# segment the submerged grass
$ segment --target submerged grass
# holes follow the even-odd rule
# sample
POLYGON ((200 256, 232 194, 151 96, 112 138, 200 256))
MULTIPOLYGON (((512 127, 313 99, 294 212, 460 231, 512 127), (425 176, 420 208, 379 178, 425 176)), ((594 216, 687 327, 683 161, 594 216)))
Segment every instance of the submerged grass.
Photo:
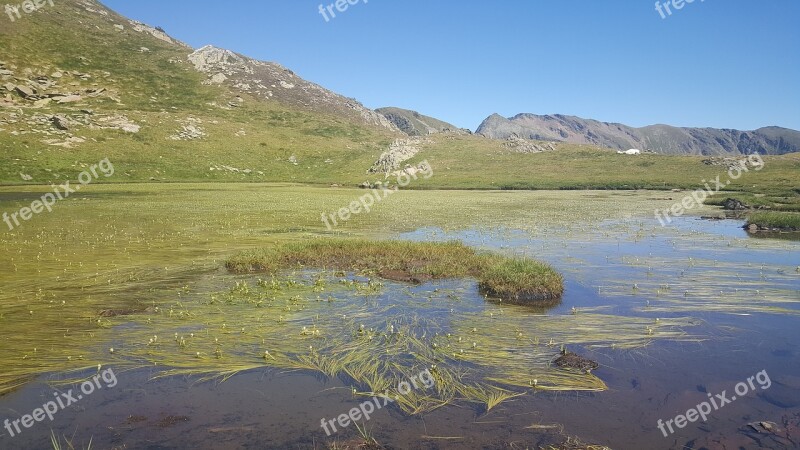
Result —
MULTIPOLYGON (((480 404, 487 411, 508 400, 534 391, 605 390, 605 383, 590 373, 558 368, 551 364, 562 346, 633 348, 644 346, 657 339, 695 341, 683 329, 696 324, 687 319, 670 319, 651 324, 651 320, 589 313, 554 315, 532 314, 527 307, 487 303, 475 292, 464 298, 461 290, 425 285, 409 289, 393 282, 364 296, 357 293, 372 280, 354 274, 303 272, 265 279, 237 276, 228 291, 192 296, 181 301, 162 305, 157 311, 124 320, 125 342, 119 343, 113 356, 119 363, 163 368, 161 375, 191 375, 203 380, 215 378, 225 379, 241 371, 260 368, 313 371, 327 377, 338 377, 352 386, 353 395, 369 397, 383 395, 391 397, 398 408, 409 414, 420 414, 460 401, 480 404), (428 369, 436 383, 428 389, 416 389, 404 394, 398 391, 398 383, 428 369)), ((473 281, 451 281, 459 283, 476 287, 473 281)))
MULTIPOLYGON (((602 295, 633 299, 636 310, 642 312, 679 314, 683 313, 712 312, 737 315, 749 315, 759 313, 768 313, 786 315, 800 315, 800 297, 797 290, 797 282, 800 268, 775 264, 770 266, 760 263, 718 260, 691 257, 687 258, 644 256, 622 258, 618 274, 610 273, 599 290, 602 295), (660 271, 653 271, 652 267, 660 267, 660 271)), ((725 249, 713 249, 719 256, 725 249)))
POLYGON ((225 266, 237 273, 260 271, 275 273, 281 269, 302 268, 322 268, 355 271, 370 271, 384 278, 395 280, 420 282, 435 279, 466 277, 475 277, 479 279, 481 288, 488 294, 505 300, 524 303, 557 302, 563 292, 563 277, 549 266, 534 260, 479 253, 459 242, 431 243, 392 241, 375 241, 360 239, 327 239, 292 243, 255 251, 246 251, 228 260, 225 266))

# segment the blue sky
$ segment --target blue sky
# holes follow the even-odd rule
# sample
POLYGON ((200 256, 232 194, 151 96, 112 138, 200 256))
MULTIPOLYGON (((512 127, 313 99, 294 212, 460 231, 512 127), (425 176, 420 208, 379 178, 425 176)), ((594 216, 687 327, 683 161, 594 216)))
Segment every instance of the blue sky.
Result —
POLYGON ((565 114, 638 126, 660 123, 673 125, 747 129, 776 125, 800 130, 800 0, 696 0, 662 19, 653 0, 595 1, 562 0, 556 1, 525 0, 489 1, 424 0, 361 0, 327 22, 319 12, 320 0, 252 0, 229 2, 198 0, 102 0, 107 6, 127 16, 164 29, 173 36, 197 48, 210 43, 259 59, 278 62, 306 79, 364 103, 367 107, 396 106, 415 110, 473 130, 492 112, 508 117, 518 113, 565 114))

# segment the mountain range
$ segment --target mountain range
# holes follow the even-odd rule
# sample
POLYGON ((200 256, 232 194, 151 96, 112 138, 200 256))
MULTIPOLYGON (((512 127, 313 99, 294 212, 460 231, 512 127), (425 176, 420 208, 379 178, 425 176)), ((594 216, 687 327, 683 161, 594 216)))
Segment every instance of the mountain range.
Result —
POLYGON ((549 140, 580 144, 588 144, 622 150, 637 149, 665 154, 723 155, 728 154, 782 154, 800 151, 800 132, 780 127, 765 127, 750 132, 731 129, 697 128, 683 128, 666 125, 655 125, 637 128, 617 123, 610 123, 559 114, 551 115, 519 114, 508 119, 493 113, 477 128, 477 134, 494 139, 506 139, 513 137, 535 140, 549 140))
MULTIPOLYGON (((574 187, 607 186, 605 179, 586 182, 584 170, 571 179, 562 173, 558 178, 530 177, 531 160, 541 153, 549 153, 547 162, 557 165, 553 153, 567 161, 596 164, 598 156, 608 165, 625 164, 631 166, 610 184, 616 186, 665 186, 664 174, 633 161, 620 162, 610 150, 634 148, 671 155, 728 155, 753 152, 780 154, 800 151, 800 132, 771 126, 750 132, 659 126, 636 128, 561 115, 545 116, 523 114, 507 119, 495 114, 486 119, 475 133, 413 110, 390 107, 373 109, 301 77, 276 62, 260 61, 230 50, 210 45, 195 49, 169 35, 166 31, 120 15, 95 0, 62 0, 13 21, 0 20, 0 178, 0 183, 61 183, 80 168, 108 157, 121 169, 114 182, 185 181, 246 181, 330 184, 360 184, 379 167, 385 172, 435 159, 442 169, 434 179, 437 186, 493 188, 501 184, 514 188, 566 186, 574 187)), ((658 160, 673 173, 683 173, 679 163, 658 160)), ((699 158, 686 164, 703 164, 699 158)))

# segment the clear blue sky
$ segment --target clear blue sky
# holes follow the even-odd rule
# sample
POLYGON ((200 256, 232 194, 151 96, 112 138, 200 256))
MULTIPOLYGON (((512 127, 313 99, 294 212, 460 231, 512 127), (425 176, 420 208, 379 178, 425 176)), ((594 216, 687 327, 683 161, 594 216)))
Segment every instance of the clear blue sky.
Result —
POLYGON ((638 126, 660 123, 675 125, 747 129, 776 125, 800 130, 800 0, 696 0, 662 20, 653 0, 592 1, 586 0, 504 0, 492 1, 420 0, 362 0, 327 23, 318 10, 320 0, 260 0, 232 1, 180 0, 102 0, 107 6, 127 16, 164 29, 173 36, 197 48, 210 43, 261 60, 278 62, 305 78, 371 107, 394 106, 412 109, 473 130, 494 111, 506 117, 522 112, 545 114, 559 113, 638 126))

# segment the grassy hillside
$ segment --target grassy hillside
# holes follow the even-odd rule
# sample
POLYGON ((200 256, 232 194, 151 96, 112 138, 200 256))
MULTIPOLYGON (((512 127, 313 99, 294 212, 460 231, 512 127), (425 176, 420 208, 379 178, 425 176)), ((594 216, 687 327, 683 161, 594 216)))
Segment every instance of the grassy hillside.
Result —
POLYGON ((118 175, 104 180, 108 182, 197 180, 201 181, 286 181, 313 182, 332 173, 355 181, 395 137, 387 131, 356 124, 341 118, 290 107, 274 101, 265 101, 232 92, 223 87, 202 84, 205 77, 184 60, 192 49, 158 39, 145 32, 135 31, 127 20, 112 14, 104 15, 88 12, 76 2, 65 0, 14 21, 0 20, 0 48, 4 48, 0 62, 14 74, 0 77, 0 84, 25 85, 41 76, 56 84, 46 91, 67 94, 102 88, 106 91, 97 97, 84 96, 80 102, 36 107, 17 92, 0 87, 0 98, 11 99, 0 110, 0 184, 28 183, 45 184, 76 178, 83 164, 91 164, 107 157, 114 163, 118 175), (80 122, 121 115, 142 128, 138 133, 104 129, 78 124, 60 132, 48 122, 54 114, 80 122), (170 140, 189 122, 203 129, 205 136, 195 140, 170 140), (71 135, 86 141, 67 148, 44 143, 48 138, 62 141, 71 135), (209 169, 224 165, 241 171, 209 169), (21 174, 33 177, 27 182, 21 174), (294 155, 297 165, 288 160, 294 155))
MULTIPOLYGON (((718 174, 725 182, 728 167, 705 164, 706 157, 645 154, 637 156, 620 155, 612 150, 580 145, 558 144, 555 151, 538 153, 517 153, 504 146, 502 141, 491 141, 478 136, 461 136, 444 135, 431 137, 432 143, 411 162, 427 159, 432 165, 435 175, 425 182, 432 186, 454 188, 515 189, 697 189, 703 186, 702 180, 713 180, 718 174)), ((800 190, 800 153, 778 156, 765 156, 763 169, 758 171, 752 169, 730 185, 727 189, 773 194, 793 194, 800 190)))

